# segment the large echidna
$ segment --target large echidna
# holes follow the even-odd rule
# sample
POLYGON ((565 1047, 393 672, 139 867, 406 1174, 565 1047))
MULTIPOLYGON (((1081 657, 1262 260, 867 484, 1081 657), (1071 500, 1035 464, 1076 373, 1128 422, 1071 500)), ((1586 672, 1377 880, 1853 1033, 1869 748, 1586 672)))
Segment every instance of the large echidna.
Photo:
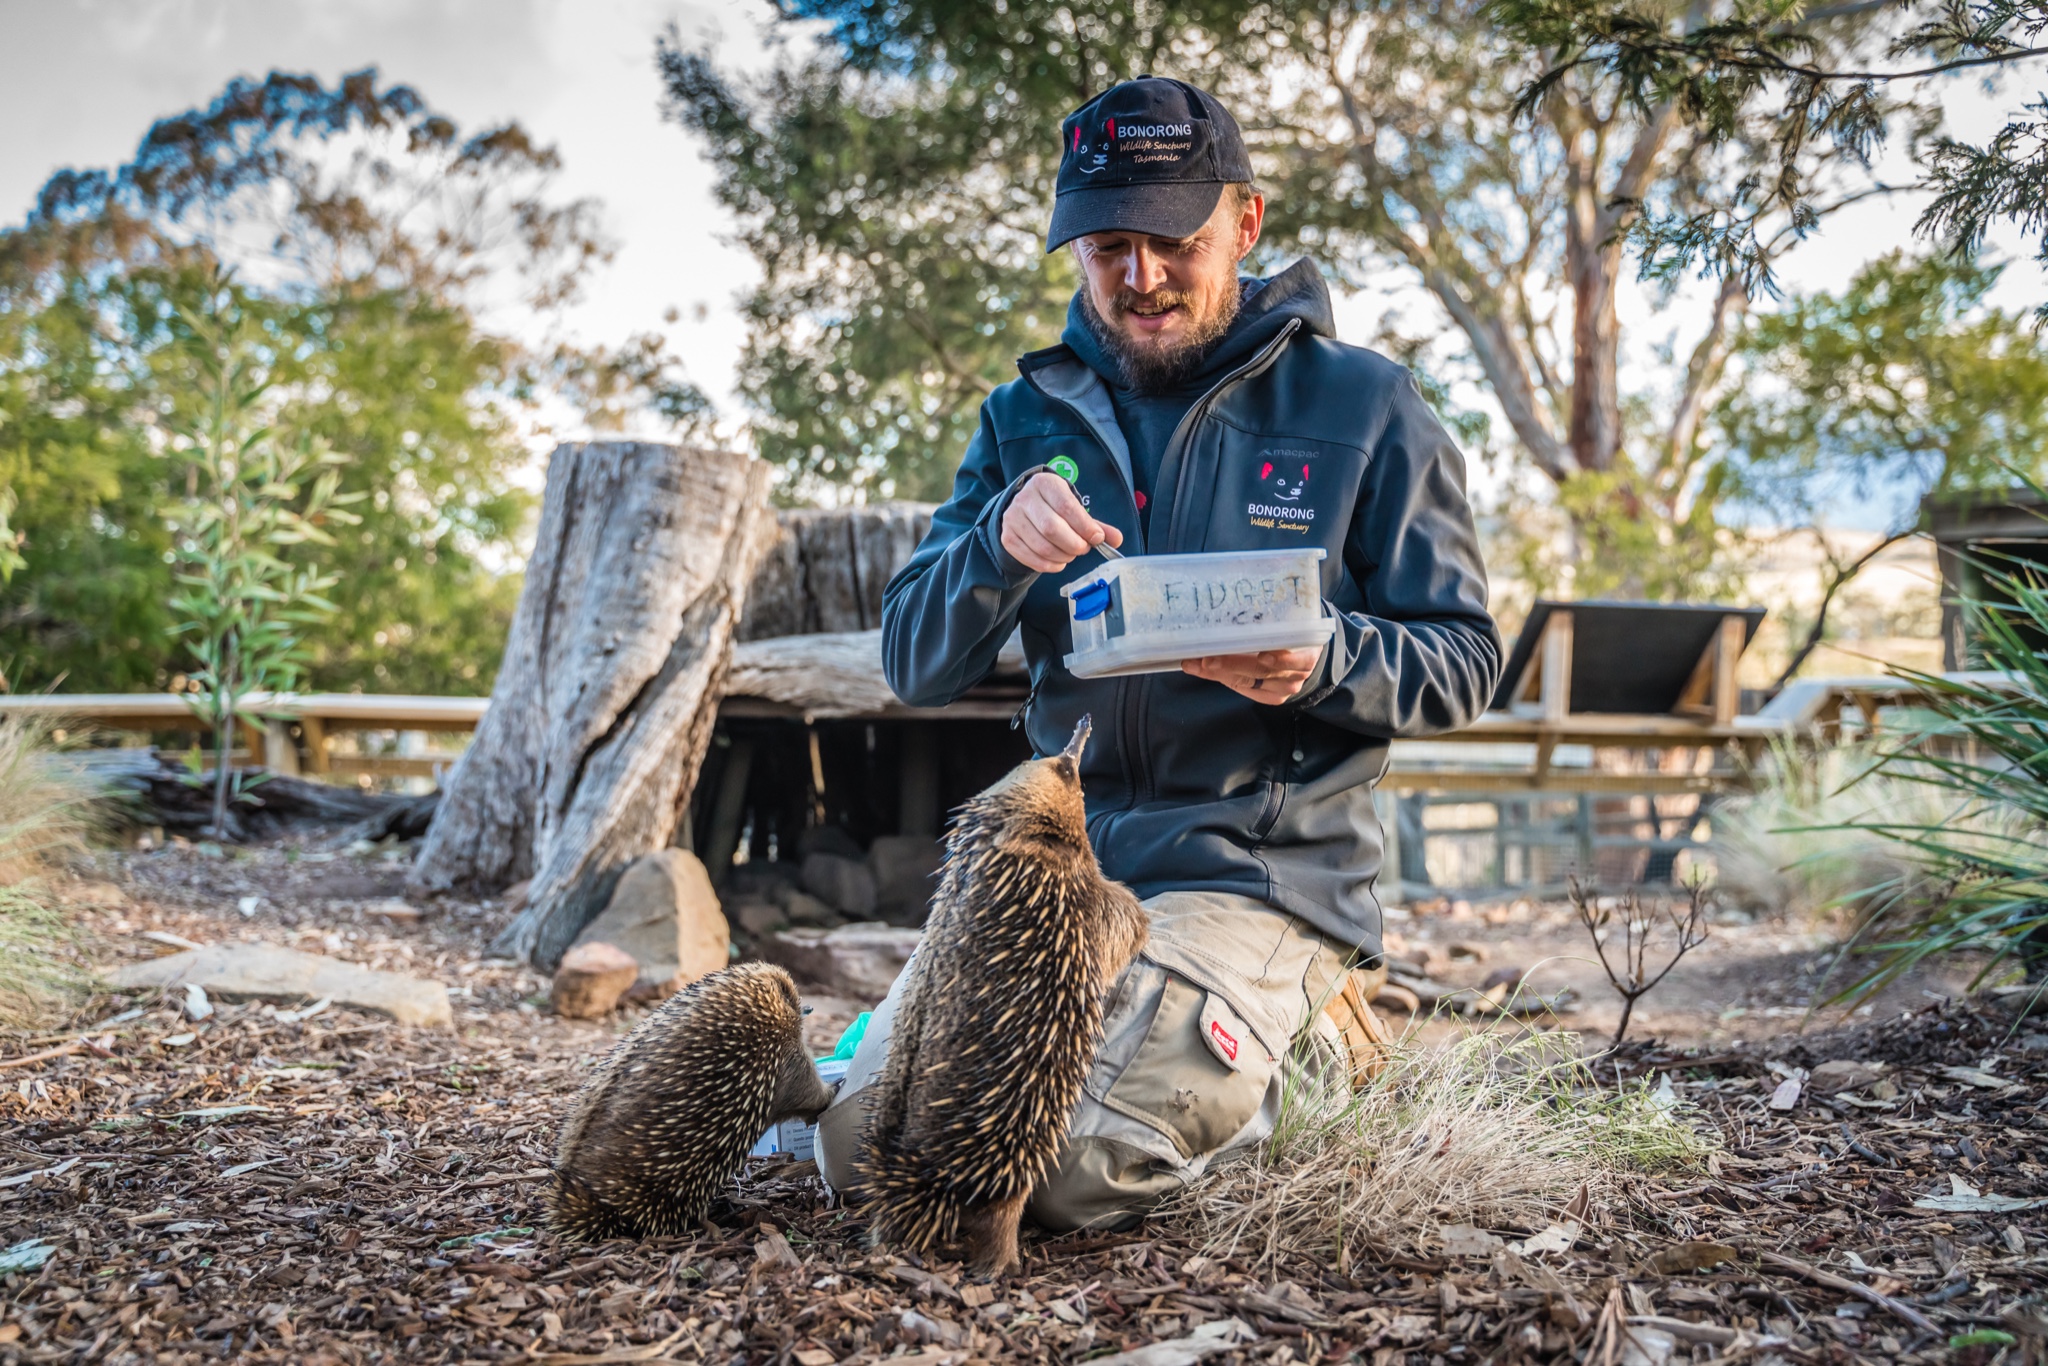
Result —
POLYGON ((870 1108, 854 1163, 860 1191, 868 1200, 876 1239, 916 1249, 961 1244, 974 1270, 996 1275, 1018 1264, 1017 1231, 1025 1202, 1059 1151, 1101 1038, 1104 991, 1146 942, 1145 914, 1128 888, 1103 878, 1087 836, 1078 765, 1091 728, 1085 716, 1062 754, 1026 762, 963 807, 951 828, 939 889, 891 1032, 887 1061, 867 1100, 870 1108))
POLYGON ((710 1200, 738 1170, 752 1145, 771 1124, 794 1116, 813 1121, 833 1097, 802 1047, 800 1001, 795 985, 782 967, 745 962, 710 974, 672 996, 614 1048, 586 1088, 561 1132, 549 1205, 549 1223, 564 1236, 590 1241, 613 1237, 676 1234, 699 1224, 710 1200))

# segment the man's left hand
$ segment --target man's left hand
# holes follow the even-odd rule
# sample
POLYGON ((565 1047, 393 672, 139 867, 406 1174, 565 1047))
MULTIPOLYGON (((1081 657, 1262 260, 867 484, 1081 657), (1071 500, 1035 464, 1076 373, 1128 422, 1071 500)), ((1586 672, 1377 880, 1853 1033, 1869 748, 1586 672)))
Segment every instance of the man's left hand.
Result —
POLYGON ((1323 646, 1207 657, 1183 661, 1182 669, 1190 675, 1218 683, 1258 703, 1276 705, 1286 702, 1300 692, 1319 664, 1323 646))

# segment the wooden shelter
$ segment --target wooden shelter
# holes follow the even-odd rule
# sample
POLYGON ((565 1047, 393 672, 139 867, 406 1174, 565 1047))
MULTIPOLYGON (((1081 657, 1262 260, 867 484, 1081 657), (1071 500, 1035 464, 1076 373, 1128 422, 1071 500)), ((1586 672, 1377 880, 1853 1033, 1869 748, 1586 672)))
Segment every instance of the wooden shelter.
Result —
MULTIPOLYGON (((1964 600, 1995 603, 2005 596, 1994 575, 2033 572, 2048 577, 2048 501, 2031 488, 2020 486, 2001 492, 1967 492, 1929 495, 1922 503, 1923 524, 1935 543, 1942 582, 1942 636, 1946 671, 1979 668, 1983 665, 1968 634, 1964 600)), ((2048 640, 2041 640, 2036 648, 2048 649, 2048 640)))

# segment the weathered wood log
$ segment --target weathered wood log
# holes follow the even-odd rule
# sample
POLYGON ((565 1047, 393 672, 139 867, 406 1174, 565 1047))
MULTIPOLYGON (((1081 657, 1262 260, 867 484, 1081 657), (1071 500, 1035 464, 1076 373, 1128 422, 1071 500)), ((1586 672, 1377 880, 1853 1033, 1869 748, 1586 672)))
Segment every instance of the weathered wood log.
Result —
MULTIPOLYGON (((387 837, 414 838, 426 831, 438 805, 439 793, 416 796, 374 792, 246 768, 236 771, 246 796, 230 805, 223 838, 236 842, 268 838, 313 827, 343 826, 334 843, 387 837)), ((115 797, 127 816, 181 834, 200 836, 212 825, 212 771, 194 775, 182 764, 162 758, 154 748, 76 751, 59 758, 115 797)))
MULTIPOLYGON (((880 629, 855 632, 818 633, 747 641, 735 646, 724 694, 780 702, 820 720, 873 714, 901 706, 883 676, 880 629)), ((992 675, 1022 678, 1026 670, 1020 639, 1014 632, 1000 651, 992 675)))
POLYGON ((812 633, 868 631, 880 627, 883 590, 889 578, 908 560, 931 522, 932 504, 892 502, 840 509, 790 509, 778 514, 774 539, 765 552, 750 589, 740 638, 747 641, 812 633))
POLYGON ((414 871, 409 890, 426 894, 453 889, 488 893, 531 873, 528 903, 497 939, 493 950, 550 967, 606 901, 617 876, 632 859, 669 843, 707 747, 746 590, 769 529, 767 467, 741 455, 644 443, 592 443, 559 447, 551 461, 539 535, 491 703, 475 739, 449 778, 442 810, 414 871))

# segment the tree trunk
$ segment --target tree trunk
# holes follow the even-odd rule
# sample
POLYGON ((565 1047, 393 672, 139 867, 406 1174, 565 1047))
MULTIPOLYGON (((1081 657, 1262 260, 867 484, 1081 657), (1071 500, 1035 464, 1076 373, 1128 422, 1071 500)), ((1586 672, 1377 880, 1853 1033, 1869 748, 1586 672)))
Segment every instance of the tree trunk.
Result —
POLYGON ((594 443, 559 447, 551 462, 540 531, 489 712, 450 779, 442 810, 412 878, 413 890, 494 890, 531 872, 527 905, 494 944, 495 951, 550 967, 604 903, 626 862, 669 843, 708 744, 745 592, 769 528, 767 467, 743 456, 644 443, 594 443))

